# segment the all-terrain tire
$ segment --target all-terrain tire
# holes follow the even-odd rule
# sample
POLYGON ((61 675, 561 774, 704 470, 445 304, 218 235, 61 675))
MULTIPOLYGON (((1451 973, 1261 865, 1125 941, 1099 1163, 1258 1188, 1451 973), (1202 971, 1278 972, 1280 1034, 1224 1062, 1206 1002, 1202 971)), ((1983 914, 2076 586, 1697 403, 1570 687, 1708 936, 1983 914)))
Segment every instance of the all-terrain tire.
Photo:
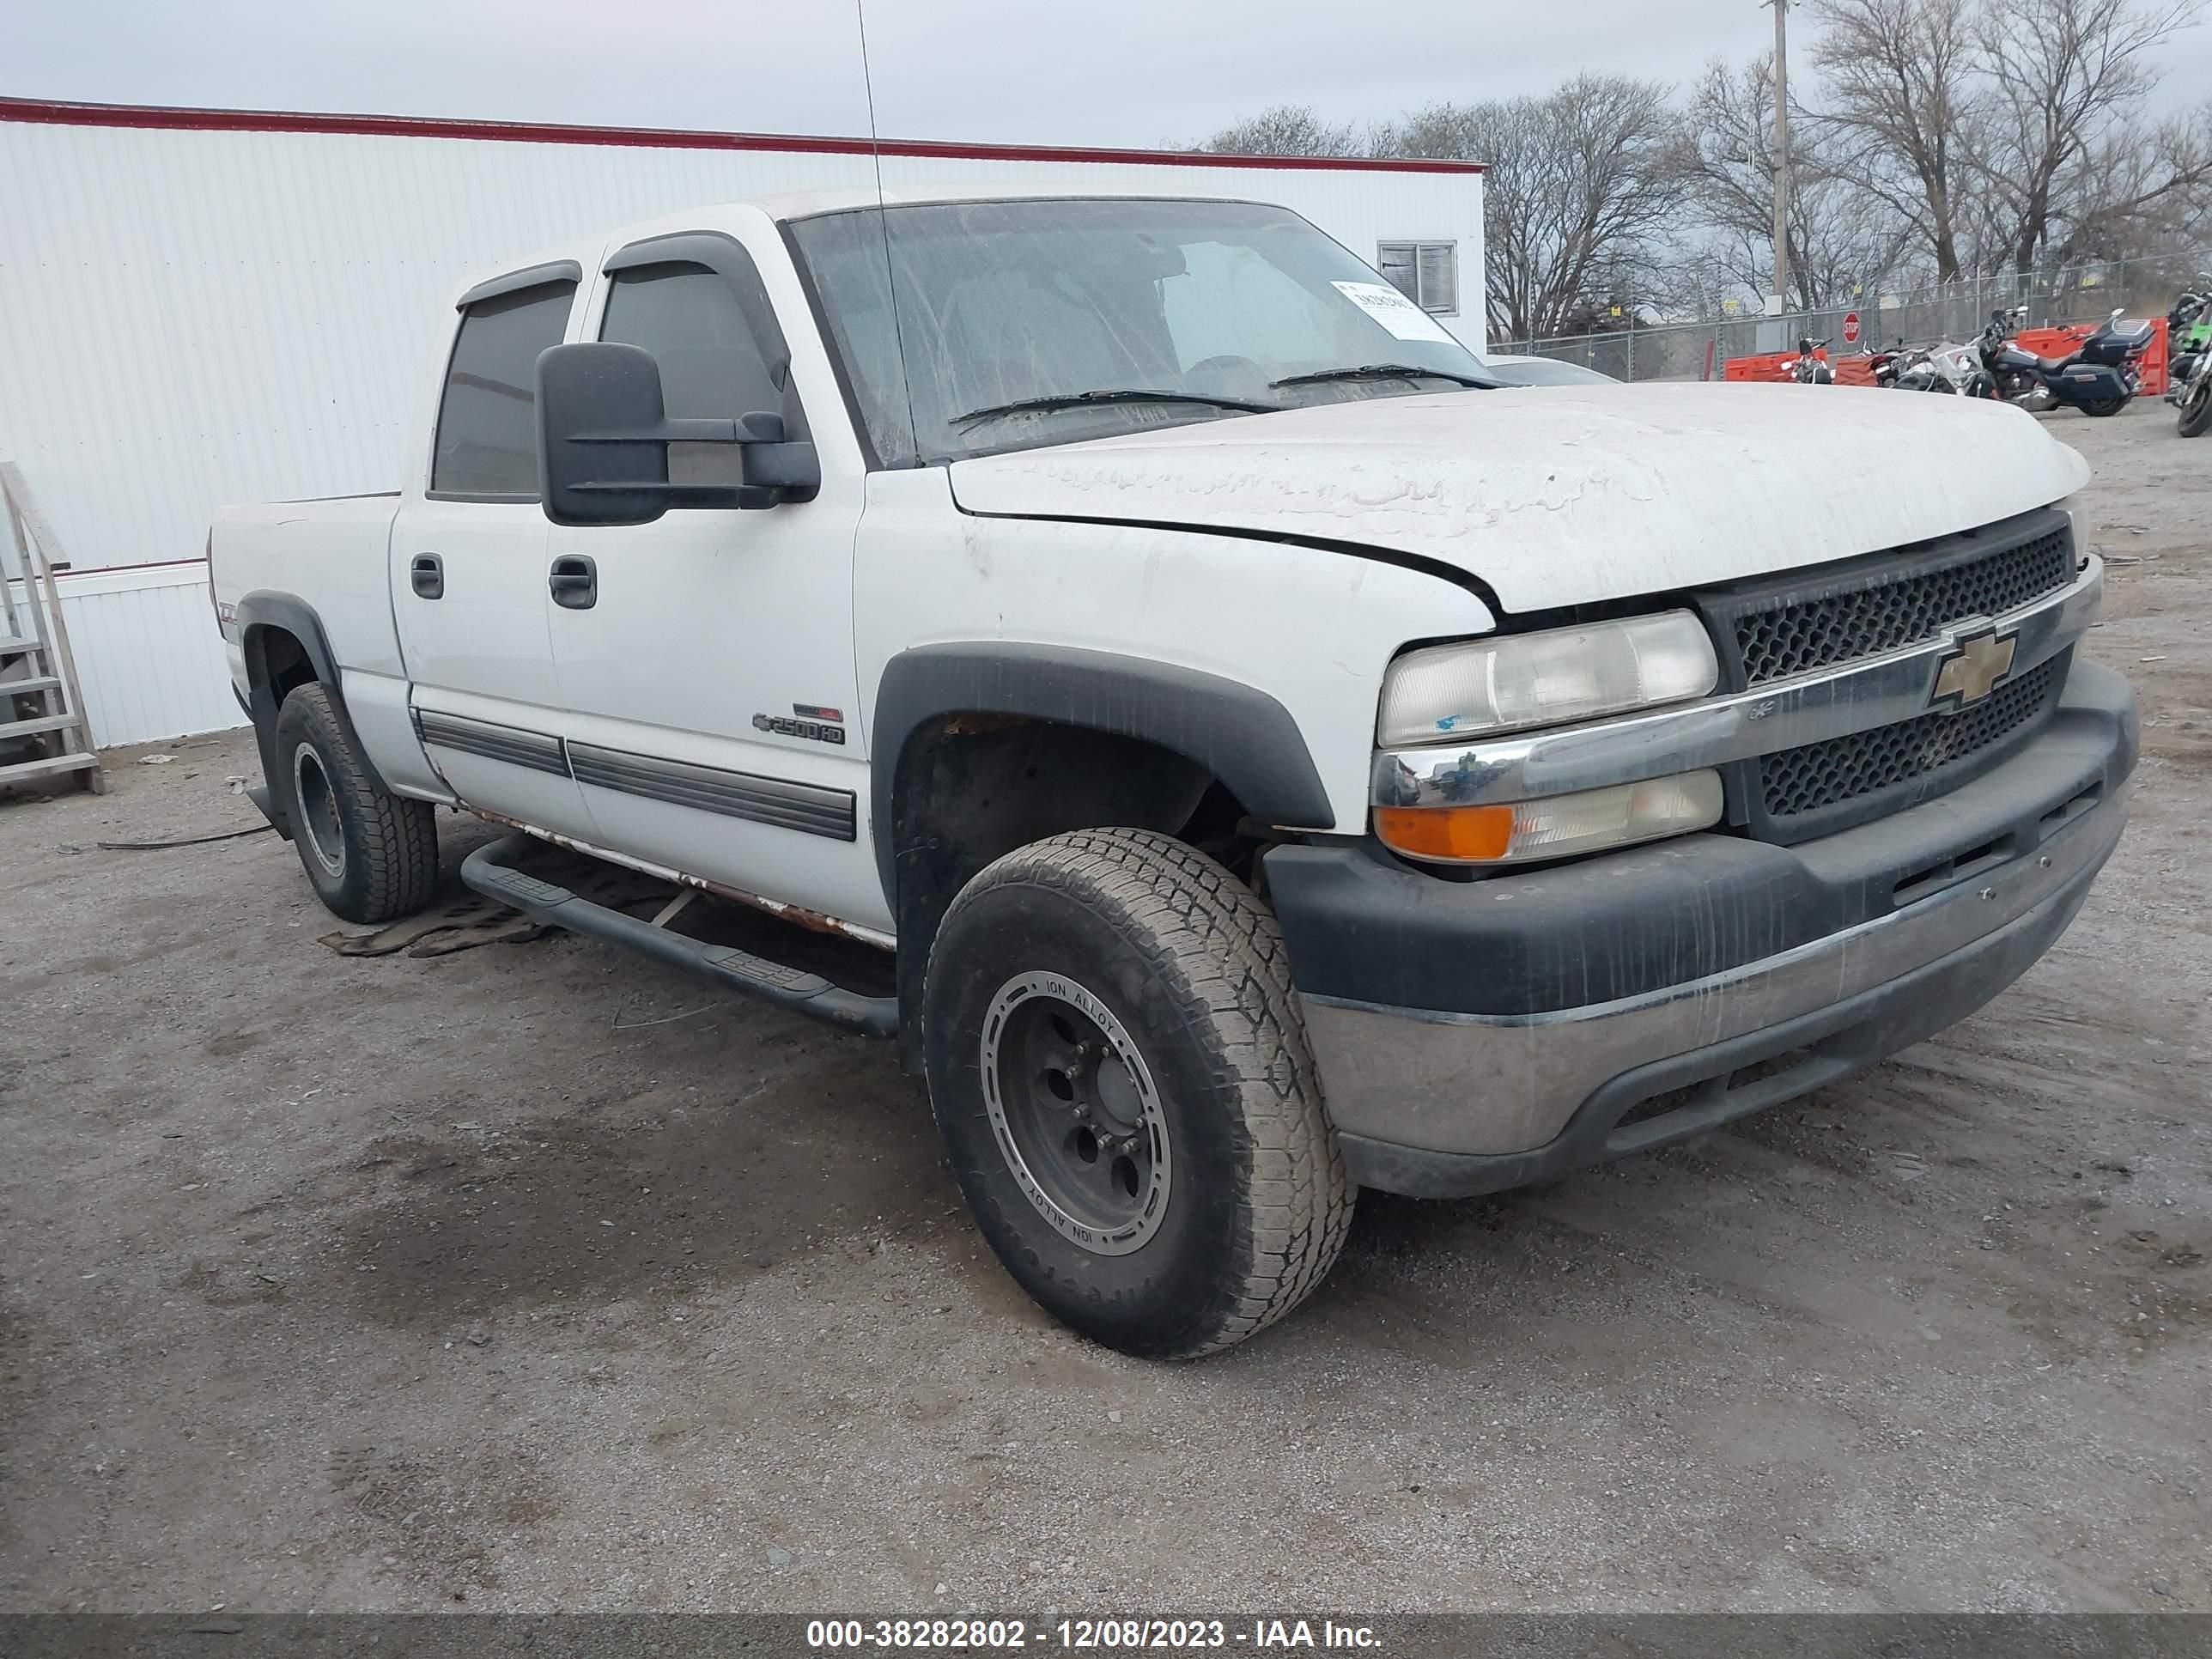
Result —
POLYGON ((984 1237, 1012 1276, 1042 1306, 1076 1331, 1122 1352, 1146 1358, 1194 1358, 1233 1346, 1289 1312, 1320 1284, 1340 1252, 1355 1200, 1323 1101, 1290 976, 1287 947, 1269 908, 1218 863, 1170 837, 1142 830, 1103 829, 1056 836, 1005 855, 970 880, 949 909, 931 950, 923 990, 924 1050, 933 1109, 957 1177, 984 1237), (1151 1235, 1121 1255, 1097 1254, 1052 1223, 1018 1176, 994 1120, 984 1079, 986 1024, 1005 1030, 1004 998, 1012 987, 1060 975, 1097 1000, 1106 1027, 1120 1026, 1156 1085, 1152 1097, 1172 1158, 1172 1180, 1151 1235))
POLYGON ((283 803, 303 868, 321 902, 341 919, 361 923, 384 922, 419 911, 431 902, 438 887, 439 858, 434 808, 427 803, 392 795, 379 785, 347 720, 321 684, 298 686, 286 696, 276 726, 276 775, 267 781, 274 796, 283 803))

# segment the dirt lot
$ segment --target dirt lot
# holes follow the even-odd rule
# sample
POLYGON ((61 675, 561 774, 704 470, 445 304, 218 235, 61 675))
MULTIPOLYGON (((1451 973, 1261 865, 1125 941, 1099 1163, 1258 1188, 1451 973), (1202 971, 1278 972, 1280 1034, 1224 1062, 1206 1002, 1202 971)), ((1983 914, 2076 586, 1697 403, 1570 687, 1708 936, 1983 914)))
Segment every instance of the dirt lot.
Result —
MULTIPOLYGON (((113 793, 0 810, 8 1023, 0 1079, 0 1606, 9 1609, 757 1607, 807 1611, 1540 1608, 2204 1608, 2212 1354, 2212 887, 2204 827, 2212 743, 2212 443, 2184 444, 2155 404, 2111 422, 2056 418, 2100 472, 2087 499, 2091 541, 2115 559, 2096 654, 2136 678, 2147 727, 2133 829, 2080 921, 2049 959, 1980 1017, 1864 1078, 1686 1147, 1506 1199, 1437 1206, 1370 1197, 1337 1275, 1302 1315, 1213 1363, 1149 1366, 1084 1345, 1040 1316, 980 1249, 939 1158, 924 1104, 884 1048, 714 995, 661 969, 567 936, 427 960, 338 958, 289 848, 266 835, 179 851, 102 852, 94 843, 204 833, 252 821, 224 779, 256 769, 240 737, 116 754, 113 793)), ((453 860, 486 832, 447 820, 453 860)))

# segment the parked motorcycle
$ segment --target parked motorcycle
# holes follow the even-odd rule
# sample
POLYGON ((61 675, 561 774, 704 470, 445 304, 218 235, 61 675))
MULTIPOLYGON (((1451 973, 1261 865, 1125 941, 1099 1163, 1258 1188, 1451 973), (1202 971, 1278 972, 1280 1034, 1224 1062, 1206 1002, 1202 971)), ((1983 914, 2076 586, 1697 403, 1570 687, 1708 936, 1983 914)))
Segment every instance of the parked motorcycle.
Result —
POLYGON ((1993 395, 1994 381, 1981 363, 1976 343, 1949 342, 1937 344, 1929 349, 1930 361, 1939 376, 1958 394, 1971 397, 1989 397, 1993 395))
POLYGON ((2196 356, 2189 380, 2179 386, 2178 431, 2185 439, 2201 436, 2212 428, 2212 349, 2200 349, 2196 356))
POLYGON ((1936 357, 1935 347, 1906 347, 1901 340, 1894 349, 1871 354, 1869 365, 1875 385, 1881 388, 1955 395, 1958 388, 1936 357))
POLYGON ((2180 404, 2199 364, 2212 350, 2212 276, 2200 275, 2191 290, 2183 292, 2168 314, 2169 385, 2166 400, 2180 404))
POLYGON ((2113 367, 2122 374, 2131 398, 2142 391, 2141 365, 2155 337, 2155 325, 2148 319, 2126 319, 2122 311, 2117 309, 2084 340, 2073 356, 2075 361, 2113 367))
POLYGON ((1788 368, 1789 377, 1797 384, 1830 386, 1835 383, 1832 368, 1826 359, 1817 354, 1830 343, 1826 339, 1814 341, 1808 337, 1802 337, 1798 343, 1798 356, 1788 368))
POLYGON ((2127 364, 2139 361, 2153 334, 2148 325, 2120 326, 2118 312, 2073 352, 2061 358, 2045 359, 2020 345, 2010 336, 2025 313, 2024 307, 2018 311, 1996 310, 1979 339, 1978 356, 1990 383, 1984 395, 2003 398, 2034 413, 2068 405, 2094 417, 2118 414, 2133 398, 2140 380, 2131 381, 2127 364))

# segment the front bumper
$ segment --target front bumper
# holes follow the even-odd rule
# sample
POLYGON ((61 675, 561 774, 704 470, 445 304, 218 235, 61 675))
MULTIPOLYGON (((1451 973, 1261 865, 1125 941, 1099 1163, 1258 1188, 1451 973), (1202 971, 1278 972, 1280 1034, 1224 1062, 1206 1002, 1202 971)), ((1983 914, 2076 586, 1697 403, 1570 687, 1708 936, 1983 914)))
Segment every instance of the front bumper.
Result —
POLYGON ((1277 848, 1267 865, 1328 1106, 1355 1181, 1421 1197, 1497 1191, 1684 1137, 1831 1082, 1954 1024, 2009 985, 2064 931, 2121 835, 2137 737, 2131 694, 2118 674, 2077 660, 2050 722, 2015 756, 1948 794, 1844 833, 1787 848, 1721 835, 1691 836, 1561 867, 1455 884, 1344 846, 1277 848))

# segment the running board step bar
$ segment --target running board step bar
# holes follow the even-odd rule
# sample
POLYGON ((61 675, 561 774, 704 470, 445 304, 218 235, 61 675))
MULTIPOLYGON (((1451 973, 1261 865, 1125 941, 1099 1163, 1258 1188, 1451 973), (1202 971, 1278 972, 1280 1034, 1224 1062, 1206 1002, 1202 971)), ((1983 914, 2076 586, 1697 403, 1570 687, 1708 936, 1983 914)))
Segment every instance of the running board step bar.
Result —
POLYGON ((506 861, 538 843, 520 834, 479 848, 465 859, 459 874, 467 887, 548 924, 623 945, 730 989, 846 1029, 879 1037, 896 1035, 898 1026, 896 998, 862 996, 814 974, 730 947, 693 939, 582 898, 568 890, 516 870, 506 861))

